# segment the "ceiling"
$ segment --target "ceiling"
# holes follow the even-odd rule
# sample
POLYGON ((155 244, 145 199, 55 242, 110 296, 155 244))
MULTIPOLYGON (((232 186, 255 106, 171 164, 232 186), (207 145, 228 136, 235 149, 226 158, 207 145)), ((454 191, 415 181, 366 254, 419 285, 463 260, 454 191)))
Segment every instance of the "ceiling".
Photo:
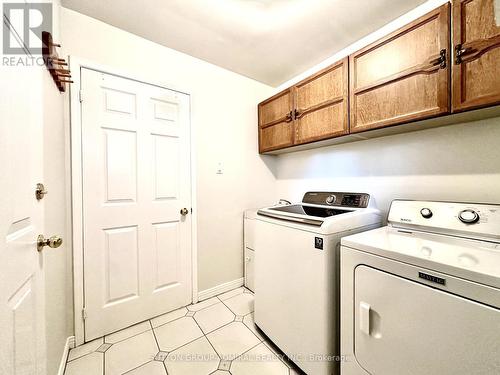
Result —
POLYGON ((425 0, 150 0, 146 1, 130 0, 62 0, 63 6, 87 15, 165 46, 185 53, 275 87, 299 74, 363 37, 412 9, 425 2, 425 0))

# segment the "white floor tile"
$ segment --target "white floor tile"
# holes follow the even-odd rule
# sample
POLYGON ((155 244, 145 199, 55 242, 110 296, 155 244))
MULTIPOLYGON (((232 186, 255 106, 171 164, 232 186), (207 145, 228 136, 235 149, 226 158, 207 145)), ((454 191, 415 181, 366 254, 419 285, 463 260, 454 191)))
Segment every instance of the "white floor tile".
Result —
POLYGON ((220 359, 210 344, 205 337, 202 337, 170 353, 165 361, 169 375, 207 375, 218 369, 220 359))
POLYGON ((172 351, 204 335, 192 317, 184 317, 161 326, 154 329, 155 334, 158 341, 159 346, 162 351, 172 351))
POLYGON ((229 298, 233 297, 244 292, 245 288, 241 287, 240 288, 234 289, 225 293, 221 294, 217 296, 220 300, 225 300, 229 298))
POLYGON ((247 352, 232 362, 230 370, 232 375, 253 375, 257 374, 262 375, 289 375, 289 369, 263 342, 261 344, 247 352))
POLYGON ((209 375, 230 375, 230 373, 226 371, 218 370, 214 372, 209 375))
POLYGON ((249 293, 243 293, 223 301, 236 315, 246 315, 254 311, 254 296, 249 293))
POLYGON ((231 360, 235 358, 259 343, 260 341, 243 323, 233 322, 207 335, 207 337, 223 360, 231 360))
POLYGON ((164 364, 161 362, 156 361, 152 361, 126 373, 126 375, 167 375, 167 373, 164 364))
POLYGON ((105 336, 105 342, 113 344, 146 331, 151 330, 151 327, 149 321, 147 321, 132 326, 112 334, 105 336))
POLYGON ((91 354, 84 356, 66 364, 65 375, 103 375, 103 353, 91 353, 91 354))
POLYGON ((68 357, 68 361, 70 361, 88 354, 93 352, 99 348, 103 342, 103 338, 98 338, 100 339, 97 339, 77 347, 70 350, 68 357))
POLYGON ((198 311, 205 308, 220 302, 220 301, 217 297, 213 297, 211 298, 193 305, 186 306, 189 311, 198 311))
POLYGON ((264 335, 263 337, 259 331, 258 331, 254 322, 254 313, 253 313, 246 315, 243 319, 243 323, 258 337, 261 341, 264 340, 264 335))
POLYGON ((159 351, 152 331, 147 331, 134 337, 132 337, 113 345, 113 346, 105 352, 105 375, 120 375, 152 360, 159 351))
POLYGON ((201 328, 205 334, 206 334, 229 323, 234 320, 235 316, 223 303, 218 303, 202 310, 197 312, 194 316, 194 318, 201 328))
POLYGON ((185 316, 188 311, 184 306, 183 308, 161 315, 155 318, 151 319, 151 323, 153 327, 154 328, 185 316))

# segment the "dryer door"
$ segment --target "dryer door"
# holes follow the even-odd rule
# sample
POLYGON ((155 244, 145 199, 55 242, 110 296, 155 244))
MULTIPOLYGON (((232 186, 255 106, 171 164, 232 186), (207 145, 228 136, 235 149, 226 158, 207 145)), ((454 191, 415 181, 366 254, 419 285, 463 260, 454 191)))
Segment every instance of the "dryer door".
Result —
MULTIPOLYGON (((354 350, 357 361, 368 373, 376 375, 422 375, 461 375, 483 375, 500 374, 500 310, 470 300, 365 266, 357 266, 355 273, 355 304, 354 350)), ((481 286, 471 283, 476 289, 481 286)))

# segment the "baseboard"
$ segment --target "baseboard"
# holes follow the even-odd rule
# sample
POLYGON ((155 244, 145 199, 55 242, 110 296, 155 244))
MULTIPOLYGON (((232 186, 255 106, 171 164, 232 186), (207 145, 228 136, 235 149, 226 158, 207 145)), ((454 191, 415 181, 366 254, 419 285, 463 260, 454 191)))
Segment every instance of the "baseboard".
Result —
POLYGON ((58 375, 64 375, 65 368, 69 353, 70 349, 75 347, 75 336, 71 336, 67 338, 66 342, 61 359, 59 368, 58 373, 58 375))
POLYGON ((244 277, 237 279, 232 281, 224 283, 208 289, 202 291, 198 293, 198 301, 202 301, 226 292, 244 285, 244 277))

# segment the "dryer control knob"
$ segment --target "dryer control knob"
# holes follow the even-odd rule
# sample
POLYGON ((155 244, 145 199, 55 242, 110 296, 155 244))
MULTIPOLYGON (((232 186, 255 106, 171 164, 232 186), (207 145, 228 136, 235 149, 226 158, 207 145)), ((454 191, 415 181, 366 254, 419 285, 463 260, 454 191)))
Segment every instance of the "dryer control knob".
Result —
POLYGON ((478 222, 479 220, 479 215, 476 211, 468 209, 464 210, 459 213, 459 218, 461 222, 468 224, 473 224, 478 222))
POLYGON ((433 215, 432 211, 428 208, 422 208, 420 212, 422 216, 423 217, 427 219, 431 218, 433 215))

